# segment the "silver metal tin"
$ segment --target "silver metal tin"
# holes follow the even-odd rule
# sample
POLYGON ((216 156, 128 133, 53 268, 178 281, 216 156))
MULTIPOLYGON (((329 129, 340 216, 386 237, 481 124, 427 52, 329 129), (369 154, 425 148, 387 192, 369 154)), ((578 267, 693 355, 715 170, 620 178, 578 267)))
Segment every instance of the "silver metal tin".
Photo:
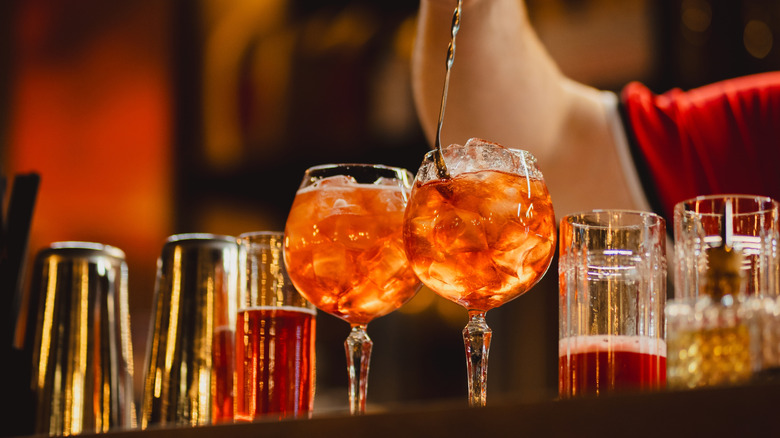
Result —
POLYGON ((57 242, 40 251, 35 258, 32 292, 40 294, 37 331, 35 341, 33 381, 37 399, 36 432, 54 435, 69 435, 132 428, 137 425, 133 389, 133 365, 127 285, 128 272, 124 253, 118 248, 90 242, 57 242))
POLYGON ((163 247, 158 261, 157 274, 148 345, 141 416, 141 427, 146 428, 152 425, 192 426, 213 424, 222 419, 232 419, 233 357, 236 305, 238 246, 235 237, 207 234, 182 234, 169 237, 163 247))

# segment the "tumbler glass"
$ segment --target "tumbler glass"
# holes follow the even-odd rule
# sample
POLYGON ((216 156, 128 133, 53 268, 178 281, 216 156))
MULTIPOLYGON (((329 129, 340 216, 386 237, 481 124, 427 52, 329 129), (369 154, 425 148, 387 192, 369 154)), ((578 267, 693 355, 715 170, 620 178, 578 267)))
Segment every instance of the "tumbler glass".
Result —
POLYGON ((666 236, 664 219, 651 213, 615 210, 599 210, 570 215, 561 219, 560 234, 559 282, 559 394, 564 398, 582 395, 598 395, 611 392, 649 390, 664 387, 666 382, 666 346, 664 340, 664 309, 666 293, 666 236))
POLYGON ((780 294, 778 247, 780 204, 771 198, 751 195, 708 195, 687 200, 676 204, 674 212, 675 269, 674 283, 675 287, 674 296, 676 300, 688 300, 697 298, 701 281, 707 269, 706 249, 720 245, 721 239, 721 231, 725 223, 723 211, 725 204, 730 201, 732 206, 732 241, 734 249, 740 251, 745 259, 742 266, 745 276, 745 294, 749 296, 769 297, 774 298, 780 294))
POLYGON ((185 425, 194 426, 233 421, 234 335, 238 278, 238 245, 235 237, 206 234, 179 234, 168 238, 159 257, 149 340, 141 417, 141 425, 144 429, 152 425, 170 426, 185 425))
POLYGON ((236 332, 236 406, 234 417, 236 421, 250 421, 260 418, 306 418, 311 415, 315 389, 315 342, 316 308, 298 293, 287 275, 283 258, 283 232, 253 232, 239 235, 239 299, 236 332))
POLYGON ((133 390, 133 367, 127 287, 128 271, 124 254, 120 249, 102 244, 86 242, 57 242, 38 252, 35 261, 31 293, 39 294, 33 370, 33 385, 37 396, 36 433, 53 435, 70 435, 84 433, 99 433, 137 427, 133 390))

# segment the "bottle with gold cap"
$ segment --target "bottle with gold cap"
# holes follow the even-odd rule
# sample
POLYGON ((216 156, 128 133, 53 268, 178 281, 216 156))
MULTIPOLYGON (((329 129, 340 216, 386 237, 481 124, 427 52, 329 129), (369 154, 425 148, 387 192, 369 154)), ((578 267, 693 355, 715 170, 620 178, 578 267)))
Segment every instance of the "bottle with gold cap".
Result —
POLYGON ((666 308, 667 328, 667 386, 672 389, 693 388, 746 382, 751 378, 755 364, 755 348, 757 337, 752 316, 752 306, 744 305, 744 281, 741 266, 744 260, 741 252, 732 245, 732 219, 731 202, 726 202, 720 244, 706 250, 707 268, 700 285, 698 298, 692 302, 670 301, 666 308))

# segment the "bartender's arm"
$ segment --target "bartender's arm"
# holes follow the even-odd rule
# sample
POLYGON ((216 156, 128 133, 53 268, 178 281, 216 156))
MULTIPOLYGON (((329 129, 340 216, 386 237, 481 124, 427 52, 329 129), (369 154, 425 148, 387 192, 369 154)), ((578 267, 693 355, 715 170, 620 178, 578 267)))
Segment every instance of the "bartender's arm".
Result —
MULTIPOLYGON (((570 212, 599 208, 644 208, 629 171, 630 159, 622 142, 615 96, 573 81, 563 75, 538 39, 529 22, 524 3, 519 0, 464 0, 442 133, 442 144, 464 144, 468 138, 479 137, 510 147, 529 150, 537 157, 552 196, 558 218, 570 212)), ((444 77, 446 53, 450 37, 450 27, 456 0, 421 0, 416 41, 413 57, 413 82, 416 105, 421 124, 431 144, 435 136, 444 77)))

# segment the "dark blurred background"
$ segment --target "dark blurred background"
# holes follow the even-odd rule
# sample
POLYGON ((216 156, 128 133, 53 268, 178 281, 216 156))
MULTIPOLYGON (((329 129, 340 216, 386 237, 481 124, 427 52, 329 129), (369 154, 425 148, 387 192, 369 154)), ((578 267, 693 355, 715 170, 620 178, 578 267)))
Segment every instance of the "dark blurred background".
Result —
MULTIPOLYGON (((142 380, 156 259, 165 238, 173 233, 206 232, 234 235, 253 230, 281 230, 304 169, 324 162, 367 162, 401 166, 415 171, 428 147, 419 127, 411 98, 409 62, 418 2, 409 0, 199 0, 11 0, 0 3, 0 151, 5 175, 35 171, 43 176, 29 245, 30 256, 53 240, 87 240, 115 245, 126 252, 129 266, 136 381, 142 380)), ((780 67, 780 6, 776 0, 709 1, 705 0, 528 0, 529 14, 540 36, 565 73, 592 86, 617 91, 630 80, 641 80, 658 93, 674 87, 689 88, 717 80, 780 67)), ((466 321, 465 311, 424 289, 400 311, 372 322, 368 331, 375 342, 369 389, 369 411, 436 401, 466 402, 465 360, 460 332, 466 321)), ((490 360, 489 396, 491 400, 554 398, 557 391, 557 267, 554 263, 544 280, 531 292, 487 315, 494 334, 490 360)), ((321 313, 318 319, 318 412, 346 409, 346 373, 343 346, 348 324, 321 313)))

